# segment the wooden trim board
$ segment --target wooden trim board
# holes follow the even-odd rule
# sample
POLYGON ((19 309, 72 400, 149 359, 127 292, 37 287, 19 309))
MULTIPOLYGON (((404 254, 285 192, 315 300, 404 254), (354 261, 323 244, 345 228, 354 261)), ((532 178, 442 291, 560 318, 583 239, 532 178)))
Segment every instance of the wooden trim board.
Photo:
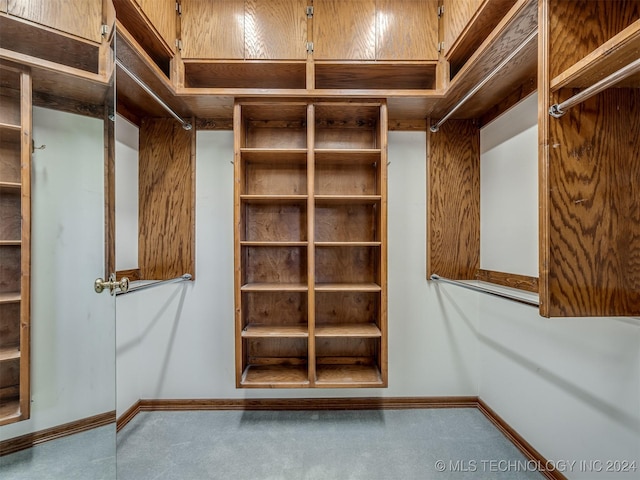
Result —
POLYGON ((32 447, 45 442, 111 424, 116 421, 116 411, 110 411, 104 413, 81 419, 43 430, 27 434, 0 442, 0 456, 2 456, 32 447))

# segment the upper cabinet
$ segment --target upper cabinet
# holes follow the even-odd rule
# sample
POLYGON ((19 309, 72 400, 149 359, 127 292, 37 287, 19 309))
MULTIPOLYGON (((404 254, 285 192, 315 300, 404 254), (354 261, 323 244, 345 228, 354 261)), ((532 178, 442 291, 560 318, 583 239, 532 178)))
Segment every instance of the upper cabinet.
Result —
POLYGON ((69 0, 62 2, 54 2, 47 0, 7 0, 7 12, 11 15, 18 17, 97 43, 101 43, 101 27, 103 19, 103 0, 69 0))
POLYGON ((438 36, 437 0, 356 0, 348 2, 337 0, 315 0, 314 5, 314 23, 313 30, 314 58, 318 60, 437 60, 438 56, 437 46, 438 36))
POLYGON ((182 57, 186 59, 214 59, 241 60, 246 59, 269 60, 304 60, 307 56, 307 29, 306 0, 279 0, 266 3, 255 0, 230 0, 226 1, 190 0, 182 5, 181 34, 183 46, 182 57))
POLYGON ((176 17, 176 0, 136 0, 141 9, 170 49, 174 50, 177 36, 177 31, 176 26, 177 22, 176 17))

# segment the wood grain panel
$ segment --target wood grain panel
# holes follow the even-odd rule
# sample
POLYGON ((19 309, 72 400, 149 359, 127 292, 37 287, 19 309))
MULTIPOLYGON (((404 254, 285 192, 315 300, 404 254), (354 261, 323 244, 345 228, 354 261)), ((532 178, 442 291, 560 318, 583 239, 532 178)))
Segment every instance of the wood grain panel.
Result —
POLYGON ((8 303, 6 304, 0 304, 0 348, 10 346, 17 346, 20 342, 20 303, 8 303))
POLYGON ((538 293, 538 278, 516 274, 479 269, 475 277, 479 280, 522 290, 538 293))
MULTIPOLYGON (((14 359, 0 362, 0 392, 2 392, 5 388, 8 392, 13 390, 7 388, 20 384, 20 363, 19 358, 14 359)), ((0 393, 0 397, 3 401, 7 398, 0 393)))
POLYGON ((380 298, 379 293, 373 292, 316 292, 316 326, 323 325, 366 324, 372 323, 379 324, 379 308, 380 298))
MULTIPOLYGON (((0 91, 0 124, 4 124, 17 126, 21 126, 20 117, 20 99, 17 91, 6 88, 2 88, 0 91)), ((3 76, 5 75, 5 71, 3 70, 3 76)))
POLYGON ((327 163, 317 163, 315 167, 315 195, 378 195, 378 179, 376 163, 361 164, 349 162, 348 157, 345 157, 345 162, 327 163))
POLYGON ((257 61, 201 62, 192 60, 185 62, 185 85, 190 88, 239 88, 284 89, 304 89, 306 84, 306 64, 302 62, 295 63, 266 61, 257 61))
POLYGON ((244 59, 244 0, 224 0, 220 1, 200 0, 191 0, 183 6, 183 11, 181 19, 181 31, 183 43, 182 58, 187 59, 244 59))
POLYGON ((509 9, 513 7, 517 0, 476 0, 467 4, 472 10, 475 2, 475 11, 465 11, 464 2, 456 1, 450 2, 444 0, 445 10, 443 16, 446 30, 449 15, 458 16, 454 21, 456 29, 464 23, 464 19, 468 17, 466 24, 454 38, 448 38, 445 31, 445 55, 450 64, 450 74, 452 78, 484 41, 503 18, 509 9))
MULTIPOLYGON (((640 103, 640 91, 635 89, 610 89, 572 109, 562 118, 549 120, 549 159, 545 166, 548 177, 548 211, 542 213, 548 219, 549 237, 548 307, 550 316, 585 316, 640 315, 640 185, 637 180, 640 176, 640 118, 637 114, 640 103)), ((560 90, 557 95, 562 98, 569 96, 573 91, 560 90)))
POLYGON ((450 49, 455 43, 457 39, 469 22, 479 7, 482 0, 443 0, 443 4, 445 13, 443 17, 444 41, 446 50, 450 49))
MULTIPOLYGON (((151 23, 162 37, 171 50, 175 51, 176 29, 176 0, 137 0, 142 10, 146 15, 151 23)), ((192 2, 183 2, 189 4, 192 2)))
POLYGON ((438 23, 437 10, 438 0, 376 0, 376 59, 381 60, 437 60, 438 23))
MULTIPOLYGON (((45 60, 98 74, 99 52, 98 45, 79 40, 75 37, 61 35, 54 31, 36 26, 10 16, 0 16, 0 44, 2 48, 45 60)), ((51 6, 52 2, 41 2, 51 6)))
POLYGON ((185 131, 174 119, 145 119, 140 129, 139 174, 139 203, 140 207, 139 234, 139 265, 142 278, 159 280, 177 277, 189 273, 195 276, 194 241, 195 203, 194 197, 195 167, 194 150, 195 130, 185 131))
POLYGON ((299 359, 298 363, 306 363, 307 357, 307 338, 250 338, 245 340, 247 344, 247 349, 246 349, 250 364, 272 364, 283 363, 283 359, 299 359), (269 359, 276 359, 275 362, 269 359))
POLYGON ((20 190, 7 190, 0 188, 0 240, 21 240, 21 220, 20 207, 21 203, 20 196, 20 190))
POLYGON ((242 297, 243 321, 244 326, 251 324, 277 326, 307 326, 307 312, 308 308, 307 299, 307 294, 304 292, 243 292, 242 297))
POLYGON ((246 0, 244 21, 245 31, 245 59, 296 59, 303 60, 307 58, 306 44, 307 40, 307 21, 306 12, 307 0, 272 0, 268 2, 257 0, 246 0))
POLYGON ((0 264, 0 292, 4 293, 11 292, 20 292, 21 264, 21 257, 20 246, 2 246, 0 252, 2 256, 2 261, 0 264))
POLYGON ((7 6, 8 0, 0 0, 0 12, 7 13, 7 6))
POLYGON ((345 284, 379 283, 379 249, 376 247, 328 247, 326 248, 315 248, 316 284, 336 283, 345 284))
POLYGON ((640 3, 636 0, 578 0, 570 1, 551 2, 549 9, 550 51, 554 53, 550 57, 550 77, 553 79, 601 45, 640 18, 640 3))
MULTIPOLYGON (((0 182, 11 182, 20 183, 20 151, 19 144, 13 143, 5 142, 3 132, 0 130, 0 182)), ((1 233, 0 233, 0 239, 4 238, 1 233)), ((0 231, 3 229, 0 226, 0 231)))
POLYGON ((425 90, 434 88, 436 63, 415 63, 411 64, 393 63, 357 63, 329 62, 315 63, 315 87, 319 89, 351 89, 390 90, 398 89, 411 90, 425 90))
POLYGON ((244 283, 307 284, 307 256, 306 249, 302 247, 244 247, 242 253, 243 259, 244 283))
POLYGON ((244 205, 244 212, 242 221, 245 227, 242 233, 242 240, 251 241, 289 242, 306 241, 307 237, 306 201, 304 204, 252 204, 244 205))
POLYGON ((351 338, 347 337, 316 337, 316 355, 318 363, 329 363, 325 357, 339 357, 343 358, 354 357, 362 357, 372 359, 368 362, 373 364, 372 360, 377 356, 379 338, 373 338, 355 337, 351 338))
POLYGON ((379 241, 378 220, 379 207, 375 204, 344 204, 340 205, 328 204, 316 204, 315 211, 315 242, 368 242, 379 241))
POLYGON ((472 121, 449 121, 443 125, 437 133, 428 132, 427 185, 427 278, 434 274, 454 279, 473 279, 479 266, 480 240, 480 169, 479 130, 472 121))
POLYGON ((313 34, 315 59, 346 60, 374 60, 376 56, 376 0, 352 0, 348 2, 340 0, 314 0, 313 34))
POLYGON ((67 0, 63 2, 56 2, 37 0, 8 0, 8 14, 32 21, 97 43, 101 42, 102 6, 102 0, 67 0))
POLYGON ((257 195, 306 195, 307 189, 306 164, 284 163, 246 162, 245 169, 245 183, 243 193, 257 195))

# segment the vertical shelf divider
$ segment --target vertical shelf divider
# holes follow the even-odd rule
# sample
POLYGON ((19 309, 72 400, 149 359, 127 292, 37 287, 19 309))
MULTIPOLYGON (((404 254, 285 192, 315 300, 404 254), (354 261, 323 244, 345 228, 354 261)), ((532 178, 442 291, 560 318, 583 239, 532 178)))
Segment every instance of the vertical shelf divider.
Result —
POLYGON ((311 102, 307 107, 307 188, 308 198, 307 209, 308 246, 307 250, 308 256, 308 328, 308 369, 310 386, 315 386, 316 376, 315 328, 315 241, 315 156, 314 152, 315 148, 315 110, 314 106, 311 102))

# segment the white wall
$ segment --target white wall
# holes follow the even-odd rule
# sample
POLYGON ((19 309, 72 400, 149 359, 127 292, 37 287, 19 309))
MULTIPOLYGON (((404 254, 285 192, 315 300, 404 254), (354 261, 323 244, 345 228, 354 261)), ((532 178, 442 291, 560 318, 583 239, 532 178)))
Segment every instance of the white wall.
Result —
POLYGON ((104 158, 102 121, 41 108, 33 108, 33 137, 37 145, 45 144, 47 149, 34 151, 32 163, 32 247, 31 388, 32 394, 31 419, 0 427, 0 439, 10 438, 113 410, 115 405, 115 346, 114 299, 107 294, 98 295, 93 291, 94 280, 104 273, 104 158))
POLYGON ((139 132, 137 127, 118 114, 115 129, 116 142, 115 147, 115 183, 116 187, 115 194, 116 229, 115 234, 116 270, 122 270, 138 268, 138 213, 139 206, 138 185, 138 168, 139 132))
MULTIPOLYGON (((549 460, 578 462, 564 473, 569 479, 597 478, 601 479, 638 478, 638 471, 614 475, 610 472, 591 472, 579 462, 599 461, 636 461, 640 470, 640 318, 582 318, 546 319, 539 316, 537 309, 480 294, 478 329, 480 365, 479 396, 549 460)), ((537 167, 537 127, 527 128, 537 119, 536 102, 531 99, 522 103, 483 130, 482 139, 489 144, 482 158, 482 195, 492 195, 491 211, 483 209, 482 229, 493 228, 501 232, 483 232, 482 241, 498 242, 491 234, 514 230, 509 238, 523 245, 501 246, 502 258, 498 258, 500 251, 484 256, 485 267, 499 270, 502 265, 513 265, 516 273, 528 274, 526 264, 537 264, 537 209, 521 209, 516 220, 514 204, 523 205, 531 204, 531 190, 537 190, 537 178, 528 159, 533 157, 537 167), (517 193, 502 170, 506 169, 521 192, 517 193), (504 224, 494 218, 487 221, 486 215, 509 217, 504 224), (516 126, 509 139, 504 139, 507 126, 516 126), (536 243, 533 249, 522 235, 530 235, 536 243), (485 174, 493 163, 501 168, 491 170, 491 177, 485 174)))
POLYGON ((348 396, 417 396, 476 395, 478 374, 475 329, 477 300, 472 292, 456 292, 455 298, 426 282, 425 253, 426 210, 425 171, 426 142, 424 133, 389 133, 389 278, 389 389, 236 389, 234 369, 233 212, 233 132, 206 131, 197 133, 196 218, 196 263, 197 279, 194 283, 171 285, 117 297, 118 348, 118 415, 139 398, 264 398, 348 396))

